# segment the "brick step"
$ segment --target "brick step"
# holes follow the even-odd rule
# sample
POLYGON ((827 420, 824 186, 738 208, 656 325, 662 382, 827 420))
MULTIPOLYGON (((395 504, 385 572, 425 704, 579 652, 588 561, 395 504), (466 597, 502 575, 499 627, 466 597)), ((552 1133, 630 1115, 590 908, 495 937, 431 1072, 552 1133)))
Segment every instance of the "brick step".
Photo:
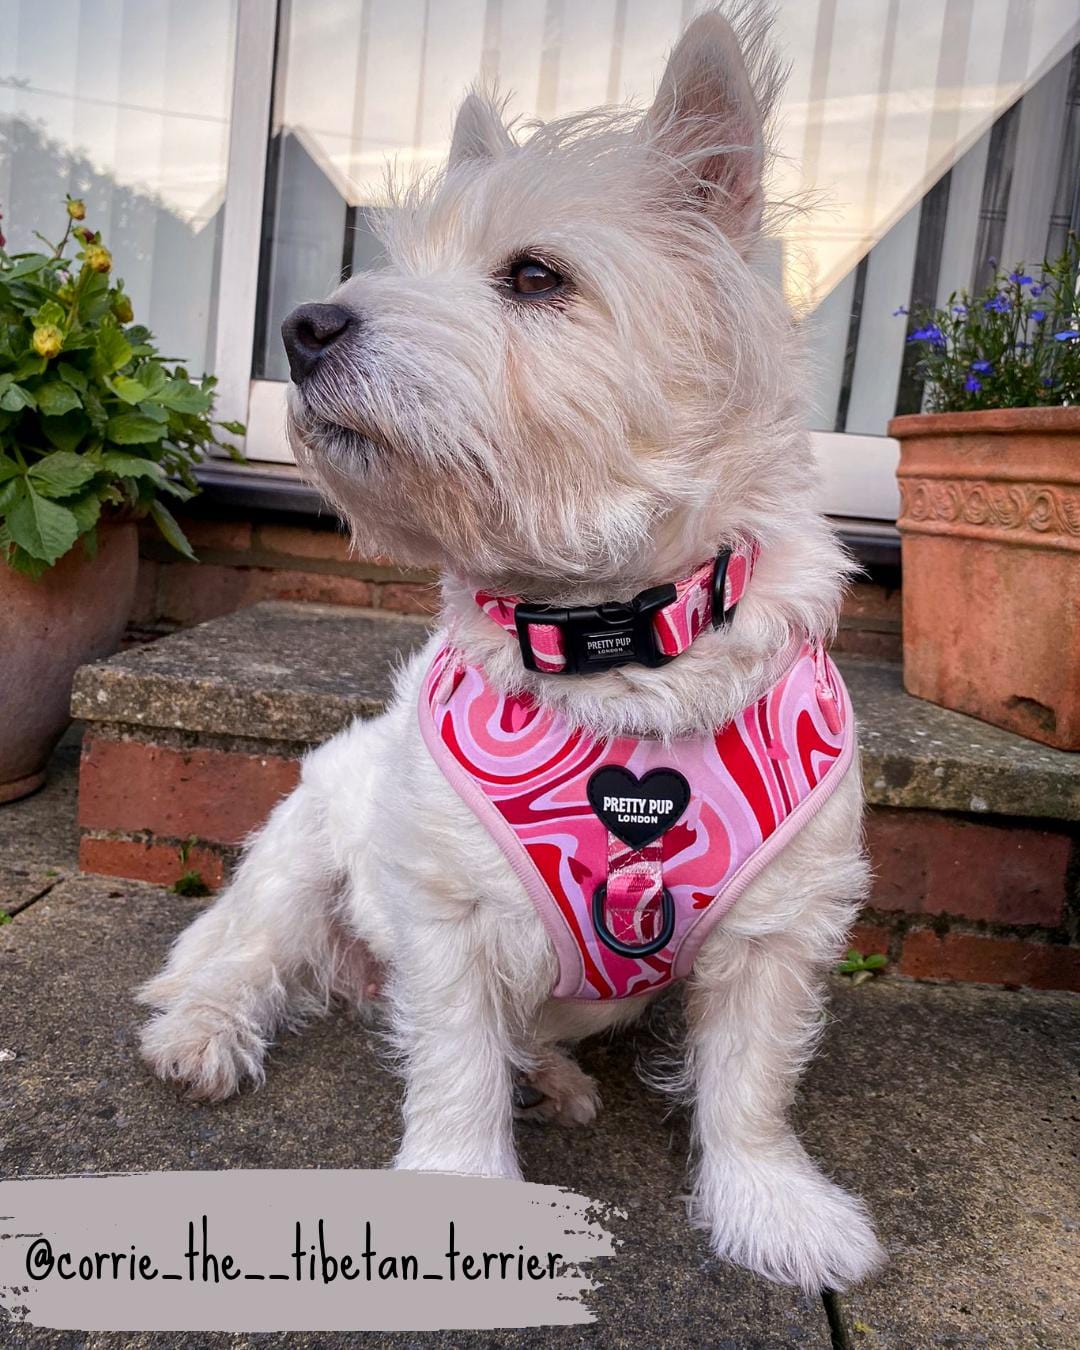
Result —
MULTIPOLYGON (((425 620, 315 604, 264 603, 80 669, 76 679, 72 712, 86 722, 79 791, 80 863, 85 871, 174 885, 181 877, 218 887, 245 837, 297 781, 300 756, 358 716, 377 716, 390 696, 394 663, 426 639, 425 620)), ((898 667, 849 657, 840 659, 859 716, 874 889, 853 941, 864 952, 887 951, 894 971, 917 978, 968 980, 1031 987, 1080 989, 1080 756, 1055 751, 904 694, 898 667)))

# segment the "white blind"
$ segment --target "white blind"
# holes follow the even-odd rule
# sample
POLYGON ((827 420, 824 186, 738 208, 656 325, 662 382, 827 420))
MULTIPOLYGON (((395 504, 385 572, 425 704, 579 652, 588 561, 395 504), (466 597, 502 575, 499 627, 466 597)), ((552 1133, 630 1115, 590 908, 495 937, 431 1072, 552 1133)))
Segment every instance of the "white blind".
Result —
POLYGON ((185 358, 196 373, 207 367, 212 352, 216 254, 224 205, 236 0, 0 0, 0 209, 9 250, 37 247, 34 229, 56 238, 63 232, 65 191, 87 200, 87 224, 101 229, 132 298, 137 319, 153 328, 168 355, 185 358))
MULTIPOLYGON (((779 198, 809 187, 823 195, 822 209, 792 221, 784 233, 787 283, 814 304, 824 297, 1013 101, 1080 41, 1080 6, 1073 0, 824 0, 781 0, 776 35, 792 68, 781 112, 773 191, 779 198)), ((293 0, 289 5, 278 116, 282 128, 298 131, 356 205, 374 200, 387 155, 405 172, 435 166, 446 154, 453 110, 467 84, 479 75, 497 79, 517 115, 550 117, 609 101, 648 100, 659 78, 666 52, 689 16, 707 5, 667 0, 293 0)))

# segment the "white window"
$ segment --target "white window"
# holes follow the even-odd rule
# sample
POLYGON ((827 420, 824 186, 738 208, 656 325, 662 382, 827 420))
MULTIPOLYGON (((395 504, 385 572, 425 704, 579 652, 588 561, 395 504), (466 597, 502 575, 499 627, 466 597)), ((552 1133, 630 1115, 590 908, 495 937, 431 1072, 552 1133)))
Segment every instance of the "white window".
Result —
POLYGON ((102 231, 117 260, 139 321, 156 331, 167 354, 183 357, 196 372, 214 364, 217 274, 224 221, 237 4, 229 0, 0 0, 0 227, 10 251, 40 247, 35 230, 57 241, 66 226, 65 192, 87 201, 87 224, 102 231))
MULTIPOLYGON (((0 207, 9 236, 68 192, 86 191, 120 258, 137 306, 170 350, 217 370, 223 416, 248 421, 247 452, 252 461, 289 462, 282 424, 286 367, 277 330, 293 305, 325 295, 347 272, 370 264, 374 252, 365 222, 388 158, 404 173, 433 166, 445 158, 455 104, 476 77, 497 81, 517 115, 549 117, 603 102, 647 101, 679 29, 703 4, 675 0, 202 0, 0 0, 0 32, 17 34, 0 61, 0 207), (29 147, 47 143, 49 172, 38 172, 29 147), (123 234, 137 217, 137 238, 123 234)), ((1061 247, 1066 229, 1080 227, 1080 12, 1068 0, 780 0, 778 37, 792 68, 780 117, 773 191, 780 198, 813 189, 819 207, 790 221, 770 255, 785 290, 805 314, 817 363, 813 427, 833 513, 890 522, 896 515, 895 446, 883 433, 893 412, 918 410, 921 394, 906 348, 906 322, 893 311, 985 279, 986 258, 1032 263, 1061 247)))

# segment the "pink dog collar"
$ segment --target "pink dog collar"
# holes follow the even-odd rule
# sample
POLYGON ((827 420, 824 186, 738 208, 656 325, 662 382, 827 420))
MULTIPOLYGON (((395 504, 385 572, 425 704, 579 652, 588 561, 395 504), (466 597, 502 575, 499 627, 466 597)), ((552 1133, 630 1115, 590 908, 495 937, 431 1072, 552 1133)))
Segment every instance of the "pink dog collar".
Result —
POLYGON ((849 699, 837 669, 816 643, 795 641, 784 674, 764 695, 722 728, 669 742, 623 737, 602 741, 524 694, 504 695, 491 689, 479 667, 466 667, 451 647, 439 651, 424 681, 418 706, 421 729, 429 750, 448 780, 499 845, 534 904, 555 948, 560 972, 552 996, 590 1001, 649 993, 688 973, 707 932, 838 786, 854 754, 854 723, 849 699))
POLYGON ((643 591, 627 603, 618 602, 563 608, 547 605, 528 605, 519 597, 499 597, 483 591, 475 593, 476 602, 494 622, 518 637, 524 663, 529 670, 545 673, 588 674, 631 662, 658 667, 685 651, 706 626, 718 627, 729 619, 746 590, 758 555, 757 544, 743 544, 725 550, 680 581, 643 591))

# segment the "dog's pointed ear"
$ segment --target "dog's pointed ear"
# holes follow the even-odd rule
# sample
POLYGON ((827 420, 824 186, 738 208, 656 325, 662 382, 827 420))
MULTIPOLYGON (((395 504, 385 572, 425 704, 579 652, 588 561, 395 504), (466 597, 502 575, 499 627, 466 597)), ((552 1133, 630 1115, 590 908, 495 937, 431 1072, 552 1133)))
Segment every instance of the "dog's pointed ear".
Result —
POLYGON ((780 83, 780 70, 765 43, 768 27, 767 13, 751 9, 749 19, 740 24, 742 43, 730 23, 716 11, 708 11, 691 23, 672 52, 654 102, 645 117, 644 134, 658 148, 678 161, 692 181, 694 190, 687 198, 701 209, 707 209, 740 249, 750 246, 759 230, 763 208, 764 118, 780 83))
POLYGON ((502 120, 499 109, 495 103, 474 90, 467 95, 459 110, 455 121, 448 163, 453 167, 465 162, 499 157, 513 148, 514 143, 502 120))

